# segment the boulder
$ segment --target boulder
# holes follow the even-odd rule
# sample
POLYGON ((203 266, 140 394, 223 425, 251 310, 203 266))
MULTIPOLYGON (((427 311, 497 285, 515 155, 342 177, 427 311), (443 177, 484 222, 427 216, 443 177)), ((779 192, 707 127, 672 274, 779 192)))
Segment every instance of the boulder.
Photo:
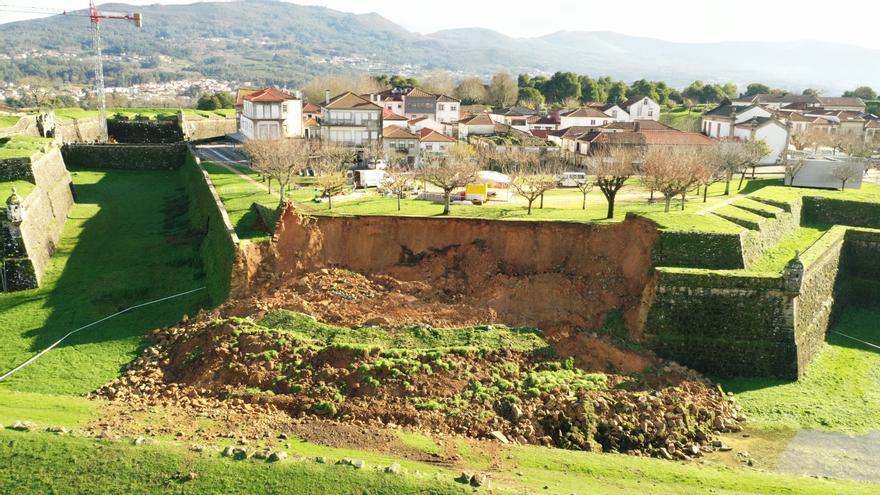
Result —
POLYGON ((272 452, 269 457, 268 460, 270 462, 279 462, 284 460, 288 458, 288 456, 287 452, 282 451, 278 451, 276 452, 272 452))
POLYGON ((38 426, 34 423, 29 421, 16 421, 10 428, 17 431, 29 431, 33 430, 38 426))
POLYGON ((488 435, 489 437, 493 439, 501 442, 507 445, 509 442, 508 438, 501 432, 496 430, 495 431, 491 431, 488 435))

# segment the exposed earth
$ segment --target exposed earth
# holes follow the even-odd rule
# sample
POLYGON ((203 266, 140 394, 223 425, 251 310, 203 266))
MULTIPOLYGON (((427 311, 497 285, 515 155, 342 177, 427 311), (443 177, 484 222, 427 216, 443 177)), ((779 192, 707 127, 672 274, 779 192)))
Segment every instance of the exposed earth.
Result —
POLYGON ((473 305, 446 288, 415 280, 403 281, 384 274, 368 276, 336 268, 322 268, 290 278, 281 277, 222 307, 174 327, 153 331, 152 343, 123 376, 99 390, 94 396, 109 400, 111 412, 91 427, 94 434, 162 434, 190 438, 196 444, 224 437, 257 438, 297 437, 330 445, 387 445, 398 454, 418 458, 425 453, 407 452, 388 440, 389 430, 409 429, 440 437, 459 436, 585 450, 619 452, 673 459, 691 459, 724 448, 717 434, 740 430, 743 419, 734 401, 702 376, 677 364, 662 362, 628 338, 620 317, 606 317, 605 326, 590 333, 567 325, 541 330, 504 326, 497 312, 473 305), (162 417, 158 423, 137 420, 147 415, 162 417))

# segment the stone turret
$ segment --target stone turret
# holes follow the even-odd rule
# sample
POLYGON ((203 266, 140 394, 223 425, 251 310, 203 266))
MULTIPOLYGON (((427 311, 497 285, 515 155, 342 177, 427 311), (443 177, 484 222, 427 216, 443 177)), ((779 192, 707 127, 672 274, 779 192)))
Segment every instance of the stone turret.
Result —
POLYGON ((792 293, 800 293, 803 282, 804 274, 804 266, 800 258, 800 252, 796 251, 795 256, 785 267, 782 274, 786 290, 792 293))

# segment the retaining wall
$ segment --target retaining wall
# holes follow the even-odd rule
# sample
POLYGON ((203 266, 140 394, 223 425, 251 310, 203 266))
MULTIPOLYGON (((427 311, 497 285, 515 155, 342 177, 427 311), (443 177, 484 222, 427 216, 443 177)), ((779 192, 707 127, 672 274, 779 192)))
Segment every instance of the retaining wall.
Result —
MULTIPOLYGON (((13 234, 5 223, 0 228, 0 238, 3 248, 3 269, 8 291, 36 288, 41 282, 50 258, 54 252, 62 234, 67 215, 73 205, 70 176, 66 169, 60 150, 54 147, 46 153, 30 162, 30 179, 36 186, 23 201, 27 216, 19 227, 20 237, 13 234)), ((5 220, 5 208, 2 215, 5 220)))
POLYGON ((165 169, 174 170, 179 168, 187 158, 187 146, 183 143, 151 145, 143 144, 66 144, 62 149, 65 161, 70 168, 129 169, 165 169))

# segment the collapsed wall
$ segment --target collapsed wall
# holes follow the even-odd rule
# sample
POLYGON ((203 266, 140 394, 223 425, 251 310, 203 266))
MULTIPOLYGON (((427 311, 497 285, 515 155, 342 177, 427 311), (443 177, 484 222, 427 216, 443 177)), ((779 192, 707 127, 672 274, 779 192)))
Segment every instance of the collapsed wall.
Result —
POLYGON ((0 239, 3 287, 7 291, 25 290, 38 287, 51 257, 61 237, 66 218, 73 205, 73 196, 71 190, 71 179, 58 147, 51 147, 48 152, 35 159, 21 159, 6 161, 0 168, 12 176, 2 180, 26 180, 36 185, 25 198, 22 205, 26 213, 22 222, 11 222, 5 211, 0 216, 0 239))
MULTIPOLYGON (((367 275, 388 275, 398 280, 426 282, 452 299, 465 298, 473 305, 494 312, 502 323, 547 328, 597 329, 603 325, 610 311, 621 311, 630 332, 640 332, 652 298, 654 271, 651 262, 651 253, 658 236, 655 223, 632 216, 620 224, 602 225, 558 222, 500 221, 454 218, 396 217, 302 217, 290 206, 282 213, 275 233, 273 269, 290 277, 325 267, 343 268, 367 275)), ((247 279, 235 282, 237 291, 246 291, 252 284, 247 279)))

